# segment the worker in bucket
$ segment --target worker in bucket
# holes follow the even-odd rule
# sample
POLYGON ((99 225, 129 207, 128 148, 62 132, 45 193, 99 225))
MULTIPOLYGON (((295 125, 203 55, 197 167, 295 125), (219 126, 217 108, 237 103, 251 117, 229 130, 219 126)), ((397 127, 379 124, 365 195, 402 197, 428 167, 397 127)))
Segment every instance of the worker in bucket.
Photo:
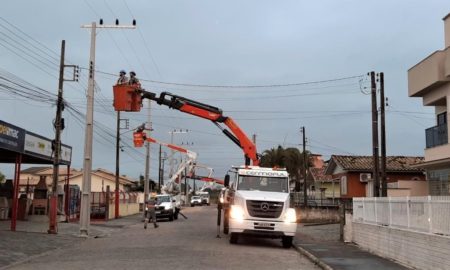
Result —
POLYGON ((128 82, 129 85, 137 85, 140 89, 141 85, 140 82, 136 77, 136 73, 133 71, 131 71, 130 74, 130 80, 128 82))
POLYGON ((117 85, 123 85, 128 83, 128 77, 126 76, 126 72, 125 70, 121 70, 119 74, 119 77, 117 81, 117 85))
POLYGON ((155 209, 157 201, 156 202, 156 198, 153 194, 148 201, 146 203, 146 212, 144 224, 144 229, 147 229, 147 225, 149 221, 150 216, 152 220, 154 225, 154 228, 158 228, 160 226, 157 224, 156 215, 156 211, 155 209))

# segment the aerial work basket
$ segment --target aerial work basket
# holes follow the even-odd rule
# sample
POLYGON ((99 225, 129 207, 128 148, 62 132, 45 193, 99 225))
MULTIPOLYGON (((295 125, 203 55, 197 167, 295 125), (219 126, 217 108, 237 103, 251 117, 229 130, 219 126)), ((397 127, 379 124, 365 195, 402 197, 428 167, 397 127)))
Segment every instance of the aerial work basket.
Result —
POLYGON ((140 88, 136 85, 114 85, 113 88, 114 100, 113 104, 115 111, 119 111, 136 112, 140 111, 142 103, 141 95, 137 90, 140 88))

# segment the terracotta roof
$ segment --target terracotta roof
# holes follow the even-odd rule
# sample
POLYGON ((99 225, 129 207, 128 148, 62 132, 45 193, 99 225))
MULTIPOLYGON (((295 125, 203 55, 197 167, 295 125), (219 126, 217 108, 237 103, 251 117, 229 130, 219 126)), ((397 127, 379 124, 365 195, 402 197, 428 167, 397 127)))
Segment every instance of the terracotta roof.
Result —
MULTIPOLYGON (((331 160, 335 163, 341 166, 343 170, 348 171, 369 171, 373 170, 373 160, 372 156, 352 156, 332 155, 331 160)), ((425 158, 414 156, 388 156, 386 159, 386 172, 421 172, 424 170, 420 168, 414 168, 410 165, 412 165, 423 162, 425 158)))
POLYGON ((41 171, 51 169, 53 168, 51 167, 46 166, 48 167, 39 166, 41 167, 30 167, 26 169, 22 170, 21 169, 21 174, 35 174, 41 171))
POLYGON ((332 175, 326 175, 325 172, 326 167, 322 167, 324 168, 310 168, 309 170, 311 174, 312 178, 313 176, 314 181, 327 182, 332 180, 332 175))

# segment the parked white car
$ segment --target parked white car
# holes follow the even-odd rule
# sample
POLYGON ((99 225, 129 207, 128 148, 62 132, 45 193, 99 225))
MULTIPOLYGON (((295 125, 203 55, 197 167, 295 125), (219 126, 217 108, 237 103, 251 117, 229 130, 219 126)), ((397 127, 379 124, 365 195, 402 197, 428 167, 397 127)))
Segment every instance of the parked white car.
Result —
POLYGON ((200 196, 193 196, 191 199, 190 203, 191 207, 194 207, 196 205, 202 205, 202 200, 200 196))

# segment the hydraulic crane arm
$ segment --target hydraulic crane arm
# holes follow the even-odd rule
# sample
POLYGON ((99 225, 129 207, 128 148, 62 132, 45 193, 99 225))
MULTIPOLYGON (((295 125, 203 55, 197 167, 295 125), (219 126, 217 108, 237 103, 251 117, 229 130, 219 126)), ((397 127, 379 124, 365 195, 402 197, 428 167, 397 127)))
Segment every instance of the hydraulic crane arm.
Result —
POLYGON ((154 93, 143 90, 138 90, 142 93, 142 98, 146 98, 155 101, 160 105, 164 105, 170 108, 202 118, 210 120, 221 129, 223 133, 242 149, 243 149, 245 157, 245 165, 250 165, 250 159, 255 167, 259 165, 259 159, 255 145, 248 137, 232 118, 224 116, 222 110, 216 107, 166 92, 162 92, 159 97, 154 93), (223 124, 229 129, 227 129, 219 124, 223 124))
POLYGON ((146 136, 144 132, 145 126, 143 125, 136 129, 136 130, 133 134, 133 139, 135 147, 142 147, 145 141, 152 143, 155 143, 160 145, 165 146, 173 150, 186 154, 186 158, 180 165, 175 173, 170 178, 165 186, 165 191, 169 193, 173 193, 177 189, 177 185, 176 180, 187 170, 189 173, 193 169, 197 156, 198 155, 194 152, 179 146, 172 144, 161 142, 153 138, 146 136))

